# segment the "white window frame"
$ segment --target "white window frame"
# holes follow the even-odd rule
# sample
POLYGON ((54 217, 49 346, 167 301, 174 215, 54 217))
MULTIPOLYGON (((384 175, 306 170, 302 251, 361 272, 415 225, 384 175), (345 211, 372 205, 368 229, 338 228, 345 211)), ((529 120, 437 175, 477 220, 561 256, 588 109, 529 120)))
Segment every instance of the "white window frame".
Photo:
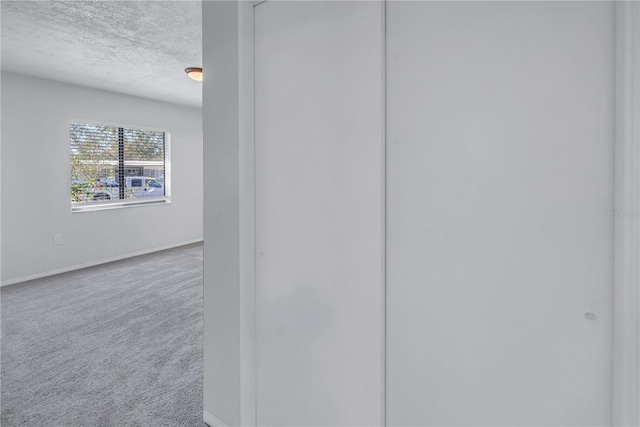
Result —
MULTIPOLYGON (((74 213, 98 211, 106 210, 165 204, 171 204, 171 133, 170 129, 119 123, 108 122, 97 120, 77 118, 71 118, 68 124, 77 123, 116 127, 130 129, 137 129, 154 132, 163 132, 165 136, 164 157, 164 169, 165 173, 164 180, 164 197, 160 197, 149 200, 127 200, 105 201, 73 205, 75 204, 71 203, 71 212, 74 213)), ((68 177, 72 174, 71 161, 68 165, 69 170, 68 177)))

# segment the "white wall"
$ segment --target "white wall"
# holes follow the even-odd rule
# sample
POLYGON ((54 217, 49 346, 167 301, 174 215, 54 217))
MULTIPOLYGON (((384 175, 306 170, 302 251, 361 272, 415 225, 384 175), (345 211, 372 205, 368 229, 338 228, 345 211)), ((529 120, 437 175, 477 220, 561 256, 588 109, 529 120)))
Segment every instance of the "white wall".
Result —
POLYGON ((239 98, 238 1, 205 1, 203 5, 203 68, 205 72, 203 97, 204 162, 206 166, 204 200, 205 236, 204 257, 204 410, 229 426, 240 425, 240 278, 239 240, 240 236, 239 145, 239 98))
POLYGON ((2 199, 2 284, 133 254, 150 251, 202 239, 202 122, 200 109, 145 99, 3 72, 1 81, 2 135, 1 195, 2 199), (119 124, 169 129, 171 133, 171 204, 88 212, 71 213, 69 190, 70 178, 69 124, 72 119, 82 119, 119 124), (53 234, 63 233, 64 244, 53 245, 53 234))

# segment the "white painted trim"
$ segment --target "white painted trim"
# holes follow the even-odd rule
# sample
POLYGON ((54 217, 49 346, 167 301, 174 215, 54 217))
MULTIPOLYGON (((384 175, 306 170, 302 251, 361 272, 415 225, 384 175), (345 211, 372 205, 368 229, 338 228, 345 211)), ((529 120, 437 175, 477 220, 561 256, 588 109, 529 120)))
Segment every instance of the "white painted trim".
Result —
POLYGON ((213 427, 229 427, 221 421, 216 417, 208 411, 204 410, 203 413, 203 420, 208 426, 213 427))
POLYGON ((640 426, 640 227, 639 223, 640 193, 640 2, 617 2, 617 27, 616 124, 615 209, 613 217, 615 234, 614 301, 613 353, 612 418, 614 426, 640 426))
POLYGON ((254 101, 254 7, 262 2, 256 1, 240 2, 238 13, 239 122, 239 280, 240 376, 240 426, 257 426, 256 342, 256 325, 255 224, 255 186, 254 101))
POLYGON ((381 351, 381 386, 382 384, 381 403, 380 426, 387 426, 387 420, 387 306, 387 189, 387 75, 387 0, 382 0, 381 27, 381 65, 380 63, 382 77, 381 82, 382 103, 381 116, 381 149, 382 153, 381 172, 382 179, 381 184, 381 198, 382 202, 381 211, 382 224, 381 237, 381 312, 381 342, 382 346, 381 351))
POLYGON ((27 281, 41 278, 67 272, 95 266, 107 263, 147 254, 204 241, 200 237, 199 239, 195 239, 145 250, 133 252, 112 257, 84 263, 38 273, 2 281, 0 286, 6 286, 27 281))

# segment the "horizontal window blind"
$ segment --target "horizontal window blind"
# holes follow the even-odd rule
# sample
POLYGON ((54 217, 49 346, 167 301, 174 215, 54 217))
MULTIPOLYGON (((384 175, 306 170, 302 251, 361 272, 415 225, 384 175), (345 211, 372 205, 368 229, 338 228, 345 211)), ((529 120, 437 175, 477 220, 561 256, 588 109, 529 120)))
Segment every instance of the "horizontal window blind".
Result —
POLYGON ((166 164, 166 132, 83 123, 70 123, 71 174, 71 198, 72 206, 104 203, 151 200, 165 197, 166 164))

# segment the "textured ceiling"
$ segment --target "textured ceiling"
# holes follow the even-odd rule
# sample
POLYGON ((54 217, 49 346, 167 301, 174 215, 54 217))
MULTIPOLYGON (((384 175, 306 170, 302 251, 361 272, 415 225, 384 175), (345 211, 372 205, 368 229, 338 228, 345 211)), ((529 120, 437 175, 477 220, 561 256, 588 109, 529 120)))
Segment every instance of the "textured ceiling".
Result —
POLYGON ((202 84, 189 79, 184 72, 185 67, 202 65, 202 46, 201 1, 103 1, 87 0, 65 1, 13 1, 1 0, 1 62, 3 70, 176 103, 201 107, 202 84))

